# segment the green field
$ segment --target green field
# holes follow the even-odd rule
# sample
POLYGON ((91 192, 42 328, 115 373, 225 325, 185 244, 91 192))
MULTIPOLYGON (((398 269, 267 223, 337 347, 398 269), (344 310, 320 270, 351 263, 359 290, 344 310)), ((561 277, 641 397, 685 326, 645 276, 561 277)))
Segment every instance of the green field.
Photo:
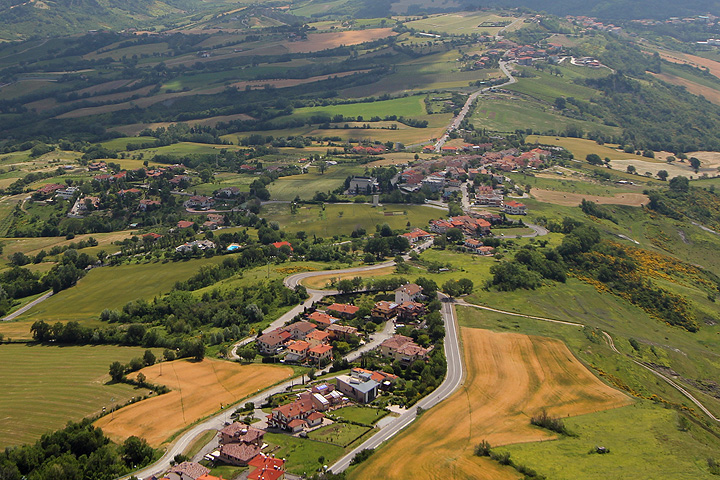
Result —
POLYGON ((535 76, 526 78, 518 78, 518 83, 505 87, 506 89, 525 94, 536 99, 552 104, 557 97, 573 97, 578 99, 587 100, 596 95, 597 91, 591 88, 573 83, 568 77, 560 77, 537 71, 529 67, 519 67, 519 71, 526 71, 535 76))
POLYGON ((369 234, 375 232, 376 226, 386 223, 394 229, 405 229, 408 222, 414 227, 425 229, 429 220, 441 217, 444 212, 440 210, 418 205, 388 205, 375 208, 365 204, 326 204, 323 209, 318 205, 307 205, 298 209, 298 213, 292 215, 287 204, 265 205, 263 213, 269 221, 276 222, 280 225, 281 229, 289 233, 304 231, 310 236, 315 235, 325 237, 331 237, 335 235, 349 235, 358 227, 364 228, 369 234))
POLYGON ((306 174, 288 176, 279 178, 274 182, 268 186, 270 192, 273 200, 291 201, 297 196, 304 200, 310 200, 316 192, 330 192, 342 186, 346 178, 353 175, 362 175, 365 169, 359 166, 339 166, 332 166, 322 174, 317 171, 312 171, 306 174))
POLYGON ((286 465, 288 472, 298 475, 307 473, 310 474, 326 464, 330 465, 342 456, 345 450, 339 446, 296 437, 284 434, 268 433, 264 436, 264 441, 270 445, 266 452, 273 453, 276 457, 286 459, 286 465), (319 461, 319 457, 323 457, 323 462, 319 461))
POLYGON ((356 422, 371 426, 389 413, 385 410, 377 409, 373 408, 356 406, 349 406, 338 409, 332 412, 334 417, 339 417, 351 422, 356 422))
POLYGON ((85 416, 101 413, 103 406, 123 404, 134 396, 147 394, 148 390, 135 388, 125 384, 109 384, 108 365, 114 361, 126 362, 135 357, 141 357, 144 349, 137 347, 98 346, 66 347, 14 344, 0 345, 0 376, 3 386, 3 393, 0 397, 0 447, 31 442, 47 432, 61 428, 69 420, 79 420, 85 416))
POLYGON ((408 28, 412 28, 419 31, 446 34, 450 35, 477 34, 495 35, 503 28, 499 26, 488 26, 491 24, 509 24, 519 19, 486 13, 468 13, 464 12, 459 14, 443 14, 405 23, 408 28))
POLYGON ((423 96, 408 96, 395 99, 372 102, 354 103, 339 105, 297 108, 293 113, 293 117, 307 117, 318 114, 325 114, 332 115, 341 114, 348 117, 353 117, 362 116, 366 122, 373 116, 378 116, 383 117, 393 114, 398 116, 413 117, 421 116, 426 114, 423 96))
MULTIPOLYGON (((182 262, 154 263, 145 263, 93 269, 73 287, 62 291, 20 316, 17 321, 7 322, 7 328, 18 328, 17 323, 26 323, 28 330, 30 324, 38 319, 49 322, 79 320, 94 324, 103 309, 118 309, 130 301, 142 298, 151 299, 155 296, 168 292, 176 282, 190 277, 203 265, 222 262, 222 256, 206 259, 196 259, 182 262)), ((0 328, 0 332, 4 331, 5 323, 0 328)))

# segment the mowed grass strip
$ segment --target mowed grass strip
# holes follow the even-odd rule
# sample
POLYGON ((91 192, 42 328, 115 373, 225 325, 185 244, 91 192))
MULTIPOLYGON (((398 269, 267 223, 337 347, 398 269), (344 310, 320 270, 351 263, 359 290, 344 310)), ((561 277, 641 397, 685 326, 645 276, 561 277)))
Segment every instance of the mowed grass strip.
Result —
POLYGON ((221 405, 231 404, 285 379, 289 379, 293 374, 293 370, 288 367, 258 364, 244 365, 207 358, 200 362, 185 359, 157 364, 140 370, 150 383, 167 385, 172 391, 120 409, 110 416, 101 417, 94 425, 101 427, 111 439, 121 440, 133 435, 145 438, 152 446, 157 447, 177 433, 198 420, 218 411, 221 405))
POLYGON ((347 176, 360 175, 364 172, 364 168, 352 166, 350 167, 343 166, 339 167, 331 167, 323 174, 316 170, 306 174, 287 176, 279 178, 268 187, 272 200, 291 201, 297 196, 304 200, 311 200, 316 192, 321 192, 326 193, 344 185, 344 182, 347 176))
POLYGON ((459 479, 492 479, 517 478, 516 472, 473 454, 474 447, 483 440, 489 441, 492 446, 552 439, 554 435, 530 425, 530 417, 543 409, 553 416, 567 417, 627 405, 631 400, 622 393, 607 386, 594 376, 577 360, 563 343, 554 339, 510 333, 498 333, 480 329, 461 328, 465 365, 467 370, 465 384, 446 401, 429 411, 349 475, 351 479, 399 478, 430 479, 440 478, 459 479))
MULTIPOLYGON (((86 416, 100 413, 104 405, 108 408, 114 404, 123 404, 133 396, 148 394, 148 390, 135 388, 125 384, 108 384, 110 377, 108 373, 109 366, 114 360, 126 363, 134 357, 141 357, 145 349, 137 347, 95 346, 72 346, 66 347, 14 344, 0 345, 0 377, 4 392, 0 396, 0 447, 33 442, 43 434, 63 427, 68 420, 79 420, 86 416)), ((159 356, 160 350, 155 349, 155 353, 159 356)))

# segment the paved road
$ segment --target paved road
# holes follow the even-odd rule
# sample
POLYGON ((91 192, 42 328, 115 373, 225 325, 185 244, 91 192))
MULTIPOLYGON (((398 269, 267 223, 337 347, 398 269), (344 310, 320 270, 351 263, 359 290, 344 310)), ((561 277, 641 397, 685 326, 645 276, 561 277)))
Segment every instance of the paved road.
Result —
POLYGON ((5 317, 0 320, 3 321, 11 321, 36 305, 44 301, 54 294, 50 291, 19 309, 5 317))
POLYGON ((343 457, 329 468, 334 473, 339 473, 346 469, 356 454, 362 450, 376 448, 405 428, 417 418, 418 408, 429 409, 448 397, 459 388, 462 383, 464 376, 457 326, 453 304, 447 296, 439 294, 443 303, 441 311, 445 324, 446 331, 445 342, 445 353, 447 360, 447 373, 445 379, 439 387, 393 421, 383 426, 379 432, 343 457))
POLYGON ((507 67, 509 62, 505 62, 501 61, 499 64, 500 71, 508 77, 508 81, 502 84, 489 87, 485 87, 471 94, 457 116, 456 116, 448 127, 445 134, 437 141, 434 148, 435 152, 440 152, 443 146, 448 139, 451 132, 457 129, 464 119, 472 105, 472 104, 477 98, 477 97, 490 90, 495 88, 499 88, 516 83, 517 81, 512 75, 507 67))

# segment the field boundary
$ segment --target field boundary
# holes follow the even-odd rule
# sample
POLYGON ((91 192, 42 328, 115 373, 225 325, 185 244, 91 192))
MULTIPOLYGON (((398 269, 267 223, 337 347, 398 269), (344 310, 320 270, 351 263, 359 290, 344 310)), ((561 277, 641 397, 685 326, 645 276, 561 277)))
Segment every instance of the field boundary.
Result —
MULTIPOLYGON (((716 422, 720 423, 720 419, 714 415, 696 398, 684 388, 674 381, 651 367, 641 362, 634 359, 630 356, 619 351, 615 346, 614 341, 611 335, 605 331, 601 330, 607 344, 612 351, 620 355, 624 356, 637 365, 648 370, 663 380, 697 406, 709 417, 716 422)), ((471 307, 508 315, 573 326, 586 328, 585 324, 552 319, 506 311, 484 306, 468 303, 463 300, 455 300, 456 305, 471 307)))

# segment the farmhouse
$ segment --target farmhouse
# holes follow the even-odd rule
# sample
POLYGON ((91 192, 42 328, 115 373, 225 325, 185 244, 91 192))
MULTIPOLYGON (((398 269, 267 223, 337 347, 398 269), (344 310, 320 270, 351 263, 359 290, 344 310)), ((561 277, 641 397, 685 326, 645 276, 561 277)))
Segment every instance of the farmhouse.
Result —
POLYGON ((182 204, 187 208, 208 208, 214 205, 214 201, 211 197, 203 196, 192 196, 182 204))

